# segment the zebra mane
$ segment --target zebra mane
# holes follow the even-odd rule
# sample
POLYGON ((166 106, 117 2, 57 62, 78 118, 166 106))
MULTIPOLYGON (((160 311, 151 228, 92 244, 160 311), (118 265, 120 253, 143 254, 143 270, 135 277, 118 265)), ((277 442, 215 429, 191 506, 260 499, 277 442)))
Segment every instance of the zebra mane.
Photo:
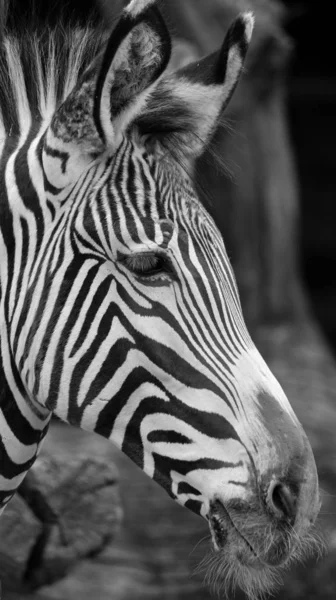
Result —
MULTIPOLYGON (((47 19, 38 14, 33 14, 27 19, 27 7, 21 17, 16 18, 16 13, 11 11, 16 0, 0 0, 0 148, 6 138, 11 137, 15 139, 23 132, 29 131, 31 124, 49 123, 56 109, 68 95, 95 58, 99 56, 106 43, 109 33, 95 13, 89 14, 84 20, 62 13, 58 18, 51 12, 47 19)), ((170 93, 169 87, 163 86, 152 96, 146 115, 140 116, 135 122, 141 134, 150 135, 159 140, 168 152, 179 163, 182 170, 190 175, 190 165, 184 160, 179 148, 178 136, 193 134, 195 117, 190 107, 170 93)), ((219 150, 214 144, 208 143, 206 155, 209 161, 216 163, 219 170, 227 172, 227 167, 219 150)), ((207 204, 209 194, 199 180, 199 189, 204 190, 203 201, 207 204)), ((225 119, 220 125, 228 126, 225 119)), ((29 7, 32 0, 27 0, 29 7)))
POLYGON ((0 48, 0 136, 17 136, 30 118, 37 122, 48 121, 57 107, 74 87, 80 77, 100 51, 106 34, 102 27, 90 23, 85 27, 61 24, 44 26, 39 25, 28 27, 5 30, 0 48))

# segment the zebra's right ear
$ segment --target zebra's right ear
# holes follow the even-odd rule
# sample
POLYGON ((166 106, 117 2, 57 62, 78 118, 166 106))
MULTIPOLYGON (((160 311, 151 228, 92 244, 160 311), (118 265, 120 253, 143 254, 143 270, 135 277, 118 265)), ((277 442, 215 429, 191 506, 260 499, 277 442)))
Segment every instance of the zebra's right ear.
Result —
POLYGON ((44 137, 42 160, 45 173, 50 189, 54 187, 55 191, 77 181, 82 172, 99 156, 107 152, 111 154, 117 149, 127 128, 143 109, 149 96, 168 64, 171 52, 171 40, 162 16, 155 6, 155 0, 132 0, 124 10, 116 27, 109 38, 104 52, 94 61, 81 80, 69 95, 54 115, 44 137))

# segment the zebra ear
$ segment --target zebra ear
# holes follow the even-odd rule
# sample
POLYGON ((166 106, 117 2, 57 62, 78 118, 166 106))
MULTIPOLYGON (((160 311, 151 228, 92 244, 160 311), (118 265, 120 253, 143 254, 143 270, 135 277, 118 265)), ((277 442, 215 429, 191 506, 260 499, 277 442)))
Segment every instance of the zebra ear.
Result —
POLYGON ((76 181, 90 163, 106 151, 110 153, 116 150, 120 144, 125 130, 143 109, 149 95, 154 88, 169 62, 171 50, 170 36, 162 17, 154 5, 154 0, 132 0, 124 10, 116 27, 109 38, 103 55, 97 58, 81 80, 56 112, 44 137, 43 154, 42 158, 44 170, 51 190, 54 186, 56 190, 76 181))
POLYGON ((163 19, 157 9, 151 6, 144 11, 144 5, 153 4, 147 1, 133 0, 125 10, 123 16, 108 43, 103 60, 95 91, 94 114, 95 125, 103 143, 111 147, 119 145, 121 136, 128 126, 144 108, 147 99, 153 87, 167 66, 170 58, 171 50, 170 36, 163 19))
POLYGON ((146 113, 140 117, 139 122, 140 131, 144 134, 150 134, 154 140, 157 134, 157 140, 177 154, 182 159, 195 159, 203 153, 234 91, 239 79, 253 31, 254 19, 252 13, 248 12, 238 16, 231 26, 220 50, 163 77, 151 96, 148 103, 146 113))

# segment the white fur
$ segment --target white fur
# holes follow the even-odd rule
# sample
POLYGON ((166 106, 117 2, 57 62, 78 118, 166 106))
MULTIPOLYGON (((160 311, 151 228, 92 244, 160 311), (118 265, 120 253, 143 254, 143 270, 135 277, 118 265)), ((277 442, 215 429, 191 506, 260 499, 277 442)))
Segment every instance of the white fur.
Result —
POLYGON ((18 45, 16 41, 7 39, 4 43, 6 52, 9 71, 10 80, 12 84, 19 121, 19 124, 21 133, 26 134, 29 130, 31 123, 31 116, 22 67, 20 58, 18 45))
POLYGON ((245 33, 247 41, 250 42, 251 39, 255 21, 254 15, 251 11, 243 13, 242 12, 241 17, 242 19, 245 23, 246 28, 245 33))
POLYGON ((123 11, 133 17, 136 17, 147 9, 157 1, 155 0, 132 0, 126 7, 123 11))

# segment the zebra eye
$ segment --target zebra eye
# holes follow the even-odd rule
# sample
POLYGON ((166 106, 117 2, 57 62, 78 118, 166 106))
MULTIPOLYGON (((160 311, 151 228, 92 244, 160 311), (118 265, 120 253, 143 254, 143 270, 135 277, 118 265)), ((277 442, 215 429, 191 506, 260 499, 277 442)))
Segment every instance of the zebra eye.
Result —
POLYGON ((141 276, 145 277, 154 276, 163 273, 168 274, 172 274, 172 269, 169 263, 168 259, 161 255, 148 252, 144 253, 131 255, 125 258, 124 263, 127 268, 135 274, 141 276))

